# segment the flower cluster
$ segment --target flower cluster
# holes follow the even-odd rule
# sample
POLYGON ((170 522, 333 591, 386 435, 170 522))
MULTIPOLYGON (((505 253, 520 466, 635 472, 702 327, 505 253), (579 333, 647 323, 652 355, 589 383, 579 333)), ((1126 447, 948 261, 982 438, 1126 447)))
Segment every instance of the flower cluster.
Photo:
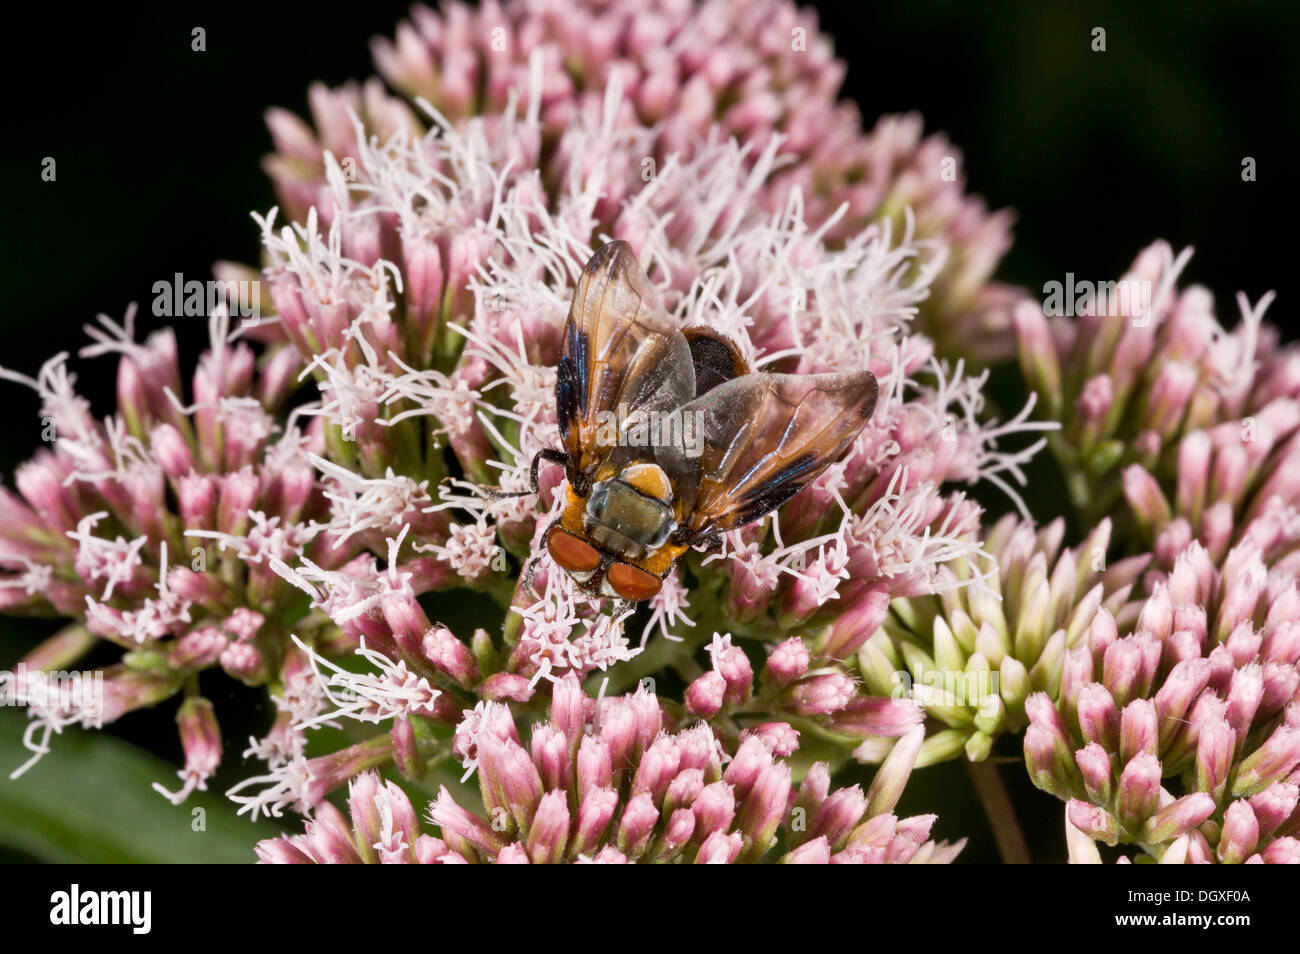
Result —
POLYGON ((1071 858, 1087 862, 1099 858, 1095 843, 1133 844, 1163 861, 1295 861, 1300 758, 1297 575, 1296 541, 1300 538, 1296 427, 1300 420, 1300 349, 1280 346, 1278 331, 1262 320, 1272 294, 1253 306, 1240 295, 1241 324, 1229 333, 1218 324, 1208 290, 1175 286, 1191 250, 1177 256, 1160 241, 1143 251, 1109 299, 1086 302, 1075 322, 1023 304, 1015 312, 1022 370, 1062 429, 1048 438, 1083 520, 1114 512, 1126 530, 1126 548, 1150 561, 1136 587, 1142 601, 1119 613, 1098 610, 1082 643, 1066 652, 1058 691, 1049 686, 1026 703, 1025 760, 1037 785, 1066 799, 1071 858))
MULTIPOLYGON (((536 73, 521 112, 452 124, 426 104, 437 127, 429 133, 365 141, 359 124, 349 175, 332 155, 326 155, 328 189, 303 222, 276 230, 272 216, 262 220, 272 300, 289 341, 313 357, 329 460, 315 463, 350 494, 329 494, 337 532, 348 535, 361 521, 372 546, 387 540, 391 572, 370 564, 374 580, 346 599, 313 600, 340 627, 378 599, 388 625, 370 634, 376 650, 400 646, 414 672, 420 665, 418 640, 431 624, 413 604, 405 636, 388 619, 392 584, 412 565, 449 567, 456 581, 504 598, 512 610, 501 636, 484 643, 493 670, 538 681, 570 669, 583 676, 636 656, 620 621, 595 614, 544 556, 531 575, 520 574, 558 501, 559 470, 542 470, 541 500, 491 497, 490 486, 526 492, 535 451, 558 444, 552 394, 560 331, 576 277, 602 236, 624 238, 647 265, 666 309, 684 323, 704 321, 731 334, 753 363, 799 373, 869 367, 882 383, 881 401, 853 452, 771 521, 729 535, 722 554, 687 561, 705 610, 692 614, 683 578, 675 575, 652 602, 652 629, 681 639, 656 658, 661 665, 692 665, 710 631, 728 631, 773 646, 796 628, 831 632, 816 652, 835 660, 851 654, 870 634, 869 618, 890 595, 932 593, 941 564, 974 549, 978 510, 958 494, 942 495, 940 482, 1019 475, 1018 464, 1036 448, 1001 453, 999 439, 1034 425, 985 421, 980 379, 935 360, 930 343, 908 326, 945 250, 931 242, 874 225, 836 247, 807 222, 800 192, 788 192, 779 212, 770 212, 779 155, 775 138, 759 153, 735 140, 703 142, 691 159, 671 158, 647 181, 636 173, 656 131, 625 118, 626 94, 614 81, 596 117, 580 111, 549 148, 540 121, 546 86, 536 73)), ((749 712, 822 717, 847 727, 845 739, 896 738, 900 716, 841 672, 809 673, 757 697, 749 712)), ((286 566, 283 572, 314 596, 310 567, 286 566)), ((700 705, 722 708, 701 685, 700 705)))
POLYGON ((507 705, 482 702, 456 733, 455 750, 461 759, 476 769, 486 820, 464 806, 443 786, 427 812, 436 834, 425 833, 409 798, 397 785, 369 772, 351 782, 348 820, 327 802, 318 807, 302 834, 260 842, 257 856, 267 863, 683 863, 723 864, 775 860, 786 863, 947 863, 963 846, 927 840, 934 815, 900 819, 891 813, 915 759, 923 730, 917 728, 901 739, 865 794, 857 785, 831 792, 828 766, 815 762, 795 786, 791 765, 782 758, 798 746, 794 731, 778 722, 744 735, 730 755, 705 723, 675 726, 654 696, 641 688, 629 695, 591 699, 572 673, 556 681, 548 717, 534 722, 526 746, 507 705))
MULTIPOLYGON (((630 171, 646 180, 673 160, 688 162, 715 140, 730 138, 750 147, 746 161, 751 166, 773 145, 778 158, 755 202, 777 214, 798 191, 807 224, 824 230, 828 243, 841 245, 872 224, 891 222, 897 232, 910 215, 918 237, 939 241, 950 251, 917 318, 943 354, 982 362, 1012 355, 1011 310, 1024 293, 989 281, 1010 240, 1010 214, 990 214, 981 201, 965 194, 961 154, 942 136, 923 137, 918 115, 884 116, 868 134, 853 103, 838 99, 845 66, 833 56, 830 39, 818 33, 815 14, 784 0, 706 0, 702 3, 509 0, 472 6, 452 1, 437 12, 417 5, 393 38, 373 41, 374 62, 385 79, 412 103, 427 102, 458 129, 477 116, 503 116, 528 103, 531 88, 541 86, 530 107, 539 122, 541 180, 549 187, 562 178, 568 153, 559 143, 576 120, 600 115, 608 86, 617 82, 626 94, 609 134, 640 128, 646 131, 630 171)), ((265 161, 287 213, 300 222, 328 189, 324 154, 352 162, 367 135, 385 141, 398 131, 419 129, 419 116, 375 79, 362 86, 311 89, 312 126, 281 109, 267 114, 277 151, 265 161)), ((598 150, 581 157, 588 170, 608 159, 598 150)))
POLYGON ((1131 632, 1123 636, 1108 610, 1098 610, 1083 641, 1065 654, 1058 704, 1044 692, 1031 696, 1025 705, 1030 723, 1024 740, 1025 760, 1034 783, 1068 801, 1068 819, 1077 842, 1083 836, 1109 844, 1136 844, 1157 858, 1173 860, 1294 862, 1300 859, 1300 814, 1296 813, 1300 776, 1300 588, 1293 576, 1268 573, 1258 549, 1249 542, 1232 549, 1218 569, 1201 543, 1193 542, 1177 559, 1167 579, 1156 583, 1131 632))
POLYGON ((259 320, 237 322, 218 306, 195 374, 184 379, 170 330, 136 341, 134 314, 93 327, 83 357, 118 356, 117 409, 98 421, 60 354, 31 376, 0 370, 39 395, 48 446, 0 490, 0 610, 73 620, 22 660, 30 672, 69 668, 109 643, 121 658, 104 669, 102 705, 33 704, 26 745, 38 759, 67 724, 97 725, 174 697, 185 760, 174 802, 208 786, 222 758, 219 712, 198 691, 200 673, 215 669, 271 695, 275 721, 244 753, 265 765, 226 793, 245 814, 302 813, 306 830, 259 844, 266 862, 560 863, 949 862, 963 847, 929 840, 935 817, 893 814, 912 769, 961 755, 976 763, 1020 733, 1031 780, 1063 801, 1072 860, 1100 860, 1099 841, 1171 862, 1300 860, 1300 358, 1242 297, 1240 327, 1225 332, 1204 289, 1175 287, 1188 255, 1155 243, 1119 284, 1140 294, 1078 303, 1073 320, 989 280, 1009 241, 1010 219, 965 194, 959 152, 911 116, 882 118, 870 132, 838 96, 843 69, 811 16, 785 0, 493 0, 423 9, 372 48, 382 81, 310 92, 311 125, 280 109, 267 115, 276 152, 265 160, 281 205, 256 219, 264 251, 261 271, 223 263, 221 277, 259 280, 259 320), (671 320, 728 334, 752 369, 800 374, 869 370, 880 384, 874 412, 848 453, 774 513, 680 559, 657 594, 635 613, 590 600, 551 560, 541 537, 564 503, 564 470, 536 456, 559 447, 554 370, 575 285, 594 249, 625 240, 671 320), (1064 519, 1037 526, 1017 491, 1026 461, 1050 444, 1087 536, 1067 541, 1064 519), (1032 397, 1009 421, 992 420, 978 367, 1017 352, 1032 397), (992 523, 954 484, 1001 487, 1019 512, 992 523), (479 618, 458 634, 438 614, 470 596, 479 618), (833 787, 832 774, 877 765, 869 787, 833 787), (343 730, 342 748, 314 745, 321 725, 343 730), (350 819, 327 799, 348 785, 350 819))
MULTIPOLYGON (((1021 366, 1029 386, 1038 392, 1045 415, 1063 426, 1048 442, 1064 470, 1072 502, 1089 520, 1113 512, 1128 497, 1149 535, 1163 530, 1171 515, 1183 518, 1171 532, 1203 532, 1218 557, 1242 537, 1244 524, 1262 513, 1273 496, 1292 502, 1296 493, 1286 478, 1284 439, 1295 427, 1300 389, 1300 348, 1279 346, 1277 330, 1262 321, 1273 293, 1252 306, 1243 295, 1238 298, 1242 321, 1234 331, 1225 331, 1215 318, 1213 296, 1199 285, 1179 291, 1175 282, 1192 254, 1189 248, 1176 257, 1165 242, 1157 242, 1141 252, 1130 270, 1104 294, 1081 294, 1077 303, 1065 303, 1080 314, 1047 318, 1039 306, 1022 302, 1014 312, 1021 366), (1246 514, 1246 499, 1263 478, 1281 473, 1255 510, 1246 514), (1175 500, 1175 511, 1153 491, 1153 482, 1175 500)), ((1170 539, 1161 547, 1166 570, 1181 541, 1170 539)))
MULTIPOLYGON (((352 554, 320 522, 328 509, 309 456, 322 446, 320 428, 303 427, 300 417, 281 415, 303 359, 292 346, 272 346, 260 363, 221 310, 211 318, 211 341, 190 381, 188 406, 173 333, 164 329, 137 344, 132 310, 121 325, 103 317, 84 356, 118 353, 118 411, 100 422, 92 416, 62 353, 46 363, 35 380, 0 368, 0 375, 35 389, 51 445, 16 472, 17 494, 0 489, 0 604, 4 610, 82 619, 35 649, 24 661, 29 669, 56 670, 76 665, 101 639, 122 648, 124 661, 104 670, 106 704, 98 709, 35 706, 27 743, 36 757, 47 751, 50 735, 69 724, 99 725, 169 697, 200 671, 218 667, 249 685, 268 684, 281 660, 283 635, 278 623, 291 590, 272 570, 274 560, 308 554, 327 567, 345 562, 352 554)), ((187 755, 185 792, 202 783, 215 767, 211 746, 182 726, 187 755)), ((202 697, 189 695, 194 714, 210 711, 202 697)))
MULTIPOLYGON (((628 4, 592 12, 629 68, 572 49, 594 35, 572 29, 572 10, 521 5, 415 13, 423 47, 409 25, 376 54, 388 79, 414 99, 414 109, 372 84, 311 96, 318 134, 280 111, 270 117, 278 154, 267 161, 290 218, 258 217, 265 249, 260 322, 233 323, 220 309, 186 403, 172 335, 164 330, 137 345, 132 324, 107 323, 83 355, 119 354, 118 412, 95 422, 60 355, 34 379, 4 374, 36 389, 58 439, 18 476, 19 495, 5 494, 0 591, 7 611, 55 613, 84 620, 33 653, 28 665, 72 664, 103 639, 123 647, 123 662, 105 672, 111 702, 98 721, 184 693, 179 723, 187 757, 177 801, 212 777, 222 744, 215 711, 196 691, 195 673, 217 667, 272 694, 278 717, 245 751, 268 767, 230 792, 245 810, 313 809, 327 792, 369 768, 392 765, 414 777, 446 754, 430 741, 484 701, 525 705, 543 681, 608 670, 616 687, 665 669, 692 681, 685 703, 734 746, 756 726, 783 719, 878 763, 922 718, 912 702, 876 697, 844 663, 872 634, 890 597, 930 594, 950 581, 939 568, 977 549, 978 508, 941 484, 989 479, 1010 490, 1033 447, 1006 452, 998 443, 1033 424, 987 420, 980 378, 940 360, 912 323, 940 286, 973 300, 1004 245, 1004 219, 987 219, 936 166, 947 150, 911 120, 886 122, 875 137, 861 137, 855 114, 834 104, 840 69, 819 37, 808 50, 763 41, 756 62, 742 39, 813 26, 788 3, 746 6, 742 33, 721 30, 729 5, 666 4, 658 26, 685 45, 672 64, 646 55, 648 21, 628 4), (573 284, 593 249, 612 237, 629 241, 674 318, 727 331, 753 366, 797 373, 869 368, 882 384, 875 415, 850 454, 774 518, 729 535, 719 555, 692 554, 657 595, 639 644, 543 559, 523 573, 561 496, 559 468, 543 468, 540 496, 492 497, 489 490, 527 491, 535 451, 557 445, 553 369, 573 284), (436 623, 428 594, 457 587, 479 591, 504 614, 464 640, 436 623), (379 733, 335 753, 307 758, 309 730, 344 718, 381 725, 379 733), (692 43, 717 41, 746 62, 714 76, 692 43), (755 693, 749 661, 771 651, 755 693), (761 109, 764 82, 783 107, 761 109), (506 18, 503 53, 492 18, 506 18)), ((28 747, 42 755, 52 733, 87 716, 38 708, 28 747)), ((252 275, 225 264, 224 278, 252 275)))
POLYGON ((962 752, 973 761, 985 759, 999 734, 1022 731, 1027 722, 1025 702, 1033 691, 1058 697, 1064 656, 1082 640, 1098 609, 1105 609, 1126 625, 1134 622, 1141 604, 1128 598, 1150 557, 1137 556, 1106 566, 1111 527, 1105 520, 1077 547, 1061 549, 1065 523, 1058 519, 1035 533, 1033 526, 1008 514, 987 531, 982 554, 954 561, 939 572, 952 580, 936 595, 893 600, 883 626, 858 651, 858 667, 868 688, 875 693, 913 699, 946 728, 927 738, 923 763, 962 752))

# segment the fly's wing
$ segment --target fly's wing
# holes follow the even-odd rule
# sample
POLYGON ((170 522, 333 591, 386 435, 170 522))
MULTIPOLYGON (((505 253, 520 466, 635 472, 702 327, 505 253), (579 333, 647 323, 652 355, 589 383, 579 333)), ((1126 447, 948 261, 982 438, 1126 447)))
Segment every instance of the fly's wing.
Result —
POLYGON ((560 432, 571 464, 579 472, 599 480, 637 460, 654 459, 652 434, 637 430, 638 422, 671 413, 694 396, 695 387, 691 353, 686 340, 668 316, 627 243, 615 240, 597 249, 580 276, 563 333, 561 353, 557 367, 556 408, 560 432))
POLYGON ((680 409, 688 430, 698 428, 697 457, 672 456, 661 459, 678 490, 679 521, 695 533, 720 533, 746 525, 773 510, 810 483, 851 446, 875 408, 878 388, 874 375, 864 372, 806 375, 751 373, 725 382, 680 409))
POLYGON ((709 327, 697 325, 683 328, 682 332, 691 350, 695 380, 695 398, 727 381, 750 372, 748 365, 734 341, 725 335, 709 327))

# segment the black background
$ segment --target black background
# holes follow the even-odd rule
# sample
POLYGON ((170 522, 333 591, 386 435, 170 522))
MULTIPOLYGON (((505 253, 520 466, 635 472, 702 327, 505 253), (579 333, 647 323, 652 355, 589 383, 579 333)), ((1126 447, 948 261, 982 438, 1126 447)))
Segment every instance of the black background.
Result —
MULTIPOLYGON (((1186 276, 1215 290, 1225 324, 1235 322, 1234 294, 1280 291, 1269 317, 1294 338, 1295 296, 1284 283, 1295 274, 1293 178, 1300 169, 1294 113, 1300 100, 1300 22, 1294 2, 1141 4, 1117 0, 1080 5, 909 0, 886 4, 822 3, 822 24, 849 65, 845 93, 857 101, 869 127, 879 113, 918 110, 962 150, 969 188, 993 205, 1017 210, 1016 242, 998 277, 1035 288, 1070 271, 1099 281, 1118 276, 1142 246, 1159 237, 1198 249, 1186 276), (1091 51, 1091 30, 1106 28, 1107 52, 1091 51), (1257 161, 1257 182, 1241 181, 1242 158, 1257 161)), ((239 1, 150 8, 38 6, 6 13, 4 149, 0 151, 0 364, 31 375, 54 352, 83 346, 81 327, 101 311, 119 319, 130 301, 141 303, 144 332, 157 320, 147 314, 153 283, 179 272, 203 280, 214 260, 257 261, 257 231, 247 211, 268 209, 275 201, 258 161, 271 147, 261 116, 273 104, 306 114, 306 86, 315 79, 335 84, 372 75, 368 38, 391 34, 407 5, 387 2, 280 4, 239 1), (41 163, 47 155, 57 160, 57 182, 41 181, 41 163), (206 28, 207 52, 192 52, 190 30, 206 28)), ((3 382, 4 424, 0 463, 6 475, 37 446, 40 430, 35 395, 3 382)), ((1014 791, 1038 858, 1063 858, 1059 806, 1022 783, 1014 791)), ((178 759, 170 705, 129 718, 114 730, 178 759)), ((84 392, 100 415, 112 410, 113 361, 75 362, 84 392)), ((938 834, 951 838, 981 827, 976 805, 942 814, 938 834)), ((181 319, 182 368, 190 367, 207 334, 200 319, 181 319)), ((5 620, 0 631, 11 648, 46 626, 5 620)), ((1058 497, 1043 470, 1028 494, 1052 513, 1058 497)), ((993 860, 992 842, 977 838, 961 860, 993 860)), ((952 765, 924 773, 942 787, 952 765)))

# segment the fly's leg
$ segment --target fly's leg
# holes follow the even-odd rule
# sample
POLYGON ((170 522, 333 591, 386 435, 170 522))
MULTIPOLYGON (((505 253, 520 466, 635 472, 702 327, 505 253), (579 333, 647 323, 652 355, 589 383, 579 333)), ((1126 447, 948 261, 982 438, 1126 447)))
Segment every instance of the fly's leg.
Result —
POLYGON ((551 530, 560 524, 561 520, 557 518, 550 523, 542 536, 543 546, 543 552, 532 556, 527 562, 524 568, 523 581, 524 590, 537 599, 541 598, 533 588, 533 580, 536 569, 545 552, 545 541, 551 530))
POLYGON ((539 493, 539 466, 542 461, 564 465, 568 469, 568 456, 563 452, 551 449, 542 449, 535 454, 531 462, 529 471, 530 481, 530 490, 514 492, 508 492, 499 490, 489 491, 487 495, 488 499, 504 499, 515 498, 539 493))

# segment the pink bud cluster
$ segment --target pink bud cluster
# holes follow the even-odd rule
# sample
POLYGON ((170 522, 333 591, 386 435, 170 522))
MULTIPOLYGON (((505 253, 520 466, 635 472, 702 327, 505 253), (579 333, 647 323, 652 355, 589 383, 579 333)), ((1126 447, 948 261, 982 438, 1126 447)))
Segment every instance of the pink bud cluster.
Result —
MULTIPOLYGON (((248 812, 316 811, 309 834, 275 849, 337 861, 350 851, 362 860, 949 860, 956 849, 927 841, 932 816, 899 820, 890 813, 925 742, 919 705, 874 691, 855 665, 898 597, 924 597, 959 581, 942 565, 977 553, 980 508, 942 485, 988 478, 1009 489, 1039 444, 1007 451, 999 442, 1040 428, 1022 414, 1002 424, 984 414, 983 378, 936 356, 955 347, 974 360, 1002 353, 1009 292, 986 281, 1006 247, 1008 222, 965 195, 955 151, 908 116, 863 135, 857 113, 836 100, 842 69, 810 16, 786 1, 575 5, 517 1, 416 13, 375 55, 384 76, 412 102, 388 95, 380 82, 309 94, 315 130, 280 110, 268 116, 277 152, 266 161, 288 217, 256 216, 265 251, 259 307, 274 320, 233 326, 223 310, 212 317, 212 344, 186 382, 167 331, 136 344, 132 326, 106 323, 84 355, 120 354, 117 413, 97 422, 60 355, 33 378, 1 372, 35 389, 57 436, 0 497, 0 610, 56 613, 79 621, 30 656, 32 665, 72 664, 106 639, 134 656, 106 670, 106 720, 181 692, 210 667, 269 691, 277 710, 271 730, 247 750, 268 768, 227 793, 248 812), (728 332, 752 366, 796 373, 869 369, 882 385, 876 412, 849 454, 771 519, 728 535, 720 554, 691 553, 655 599, 640 647, 550 565, 539 537, 561 500, 562 468, 543 467, 538 496, 528 494, 534 452, 558 446, 553 370, 575 281, 592 250, 611 237, 629 241, 672 318, 728 332), (478 770, 487 823, 442 795, 431 809, 438 836, 421 834, 401 793, 365 773, 391 765, 415 783, 452 755, 478 770), (653 636, 668 643, 665 666, 691 675, 682 708, 639 693, 591 702, 577 680, 631 661, 653 636), (828 768, 817 763, 796 787, 793 755, 805 730, 881 765, 871 790, 830 792, 828 768), (501 610, 467 640, 436 623, 433 592, 470 589, 501 610), (344 718, 381 726, 378 735, 308 760, 307 732, 344 718), (551 691, 555 701, 524 747, 515 722, 551 691), (321 802, 347 780, 354 782, 351 826, 321 802)), ((185 755, 177 801, 212 778, 222 745, 214 708, 188 691, 178 719, 185 755)), ((45 711, 37 750, 76 713, 45 711)))
POLYGON ((631 695, 591 699, 571 674, 556 682, 548 718, 534 723, 526 745, 507 706, 487 701, 457 736, 457 750, 477 767, 484 815, 461 805, 444 786, 428 810, 429 833, 402 790, 369 772, 351 783, 349 820, 326 803, 318 807, 304 834, 263 841, 257 848, 261 861, 280 863, 386 862, 391 863, 739 863, 769 860, 787 863, 947 863, 963 846, 928 841, 933 815, 900 819, 891 813, 916 753, 913 744, 882 768, 868 793, 856 786, 832 791, 826 764, 815 762, 796 786, 792 766, 774 751, 768 732, 746 733, 729 755, 706 724, 674 725, 653 695, 641 688, 631 695))
POLYGON ((1300 390, 1300 348, 1280 345, 1278 331, 1262 319, 1274 295, 1270 292, 1253 305, 1239 295, 1240 325, 1230 332, 1219 325, 1211 292, 1197 285, 1179 291, 1176 280, 1192 254, 1189 248, 1176 257, 1167 243, 1158 241, 1141 252, 1129 271, 1103 296, 1078 295, 1075 301, 1044 302, 1054 314, 1049 318, 1038 305, 1023 303, 1015 309, 1020 365, 1031 388, 1037 390, 1045 415, 1063 426, 1048 442, 1065 470, 1072 501, 1090 520, 1113 511, 1126 497, 1149 535, 1162 531, 1172 516, 1183 517, 1160 546, 1166 566, 1194 533, 1219 554, 1245 535, 1245 525, 1268 512, 1259 534, 1279 533, 1271 498, 1296 499, 1284 460, 1295 455, 1288 437, 1295 426, 1300 390), (1275 473, 1271 484, 1249 514, 1243 509, 1248 492, 1275 473))
POLYGON ((1054 699, 1060 692, 1062 664, 1068 651, 1080 643, 1096 613, 1103 608, 1126 626, 1136 621, 1141 602, 1130 597, 1150 558, 1144 555, 1106 564, 1112 525, 1105 519, 1078 546, 1062 548, 1066 525, 1059 518, 1041 529, 1010 514, 985 531, 983 554, 957 560, 940 570, 949 583, 940 595, 911 597, 891 602, 884 624, 858 651, 856 662, 869 692, 915 699, 931 717, 946 726, 928 738, 922 758, 933 760, 963 751, 973 762, 986 758, 999 734, 1022 731, 1027 724, 1026 699, 1034 691, 1045 691, 1054 699))
MULTIPOLYGON (((272 561, 307 556, 326 568, 346 562, 355 553, 314 522, 327 515, 327 503, 308 455, 321 446, 321 429, 280 420, 303 359, 293 347, 272 347, 259 369, 253 349, 240 340, 221 311, 211 319, 211 343, 184 385, 174 335, 168 328, 135 342, 133 309, 122 326, 103 318, 83 356, 118 353, 117 411, 100 422, 91 415, 62 354, 46 363, 35 380, 0 368, 0 375, 30 386, 39 395, 52 446, 37 453, 15 476, 16 493, 0 488, 0 606, 5 612, 63 616, 81 620, 32 651, 24 661, 30 668, 70 669, 96 646, 92 635, 137 655, 132 665, 111 665, 102 670, 109 703, 99 713, 31 710, 44 727, 34 752, 41 754, 51 732, 72 721, 96 726, 173 695, 192 675, 217 666, 250 685, 273 682, 285 640, 275 610, 290 587, 272 570, 272 561)), ((188 791, 210 775, 220 751, 205 701, 191 696, 180 718, 188 791)))
POLYGON ((1096 613, 1082 642, 1065 653, 1058 704, 1045 692, 1033 694, 1025 705, 1030 722, 1024 744, 1026 765, 1035 784, 1067 801, 1068 820, 1078 833, 1107 844, 1137 843, 1158 857, 1170 850, 1189 861, 1294 861, 1300 859, 1300 814, 1296 814, 1300 778, 1300 588, 1290 574, 1269 574, 1256 547, 1239 544, 1217 568, 1202 545, 1194 541, 1176 561, 1167 579, 1156 583, 1127 636, 1105 608, 1096 613))
MULTIPOLYGON (((641 126, 654 129, 630 168, 615 160, 611 169, 642 177, 673 160, 694 158, 712 137, 731 136, 750 147, 750 162, 775 143, 783 161, 756 198, 770 211, 780 210, 797 189, 807 222, 842 244, 871 224, 888 221, 900 231, 910 217, 918 236, 941 241, 949 251, 918 318, 944 354, 982 362, 1012 355, 1011 309, 1024 293, 989 281, 1010 242, 1010 213, 990 214, 982 202, 965 194, 961 152, 939 135, 923 138, 919 115, 885 116, 867 133, 854 103, 838 98, 846 65, 834 58, 830 39, 818 31, 815 13, 785 0, 706 0, 699 2, 614 3, 511 0, 472 7, 458 2, 433 10, 417 5, 392 40, 377 38, 372 45, 376 66, 387 82, 413 103, 428 102, 458 128, 477 116, 495 116, 527 106, 531 88, 541 93, 534 105, 543 142, 556 143, 579 117, 600 115, 610 83, 618 82, 626 95, 611 130, 641 126)), ((284 208, 301 222, 326 188, 325 151, 339 159, 358 156, 358 137, 375 134, 382 140, 417 123, 409 108, 373 81, 336 90, 312 87, 310 126, 282 109, 267 114, 277 152, 265 161, 284 208)), ((566 174, 559 166, 542 176, 548 186, 566 174)), ((561 145, 554 154, 561 163, 569 155, 561 145)), ((597 212, 616 208, 606 201, 597 212)))

